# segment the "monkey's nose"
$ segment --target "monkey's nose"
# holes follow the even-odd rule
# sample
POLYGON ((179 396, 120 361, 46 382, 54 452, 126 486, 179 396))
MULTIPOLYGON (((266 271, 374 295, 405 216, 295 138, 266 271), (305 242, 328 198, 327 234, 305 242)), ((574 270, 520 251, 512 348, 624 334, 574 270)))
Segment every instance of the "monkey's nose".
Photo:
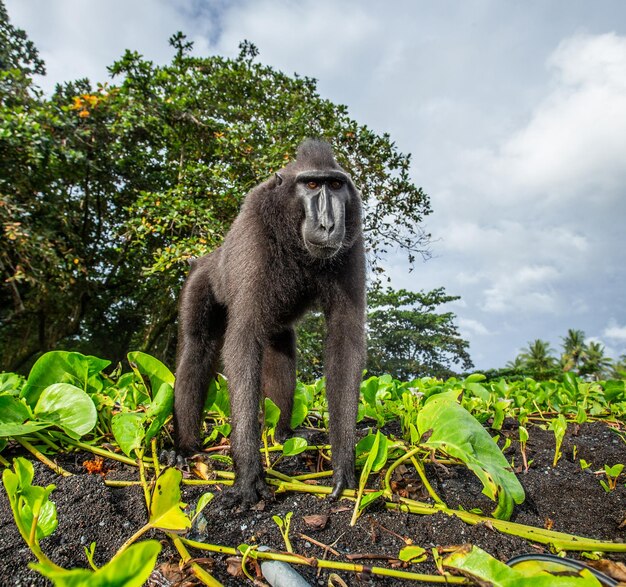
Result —
POLYGON ((331 217, 326 219, 321 219, 320 222, 319 228, 329 236, 331 235, 334 230, 335 224, 331 217))

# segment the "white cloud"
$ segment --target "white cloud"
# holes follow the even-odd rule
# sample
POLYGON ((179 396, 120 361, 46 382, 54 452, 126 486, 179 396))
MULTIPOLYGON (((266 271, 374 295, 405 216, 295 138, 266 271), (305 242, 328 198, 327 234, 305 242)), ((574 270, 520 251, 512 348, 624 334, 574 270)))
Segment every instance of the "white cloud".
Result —
POLYGON ((626 342, 626 326, 621 326, 617 324, 613 319, 603 331, 603 336, 610 339, 621 342, 626 342))
POLYGON ((558 298, 554 291, 551 291, 551 281, 558 277, 559 273, 554 267, 546 266, 524 266, 509 272, 503 272, 495 278, 492 286, 484 290, 485 301, 483 307, 484 312, 502 313, 514 311, 533 312, 555 312, 558 307, 558 298))
POLYGON ((502 172, 519 186, 533 191, 531 197, 564 199, 571 202, 585 190, 587 198, 593 200, 616 195, 611 188, 621 185, 626 177, 626 38, 611 33, 597 36, 579 35, 562 41, 548 60, 548 65, 553 74, 553 87, 536 108, 528 124, 503 144, 497 164, 502 172))
POLYGON ((466 318, 458 318, 457 321, 460 331, 463 337, 468 338, 472 335, 479 335, 483 336, 491 334, 490 333, 486 326, 477 320, 466 318))
POLYGON ((325 83, 337 81, 340 76, 344 83, 350 81, 345 71, 350 71, 371 57, 370 64, 375 65, 380 54, 371 41, 382 33, 382 22, 376 19, 371 10, 357 2, 347 0, 339 10, 337 3, 327 0, 296 2, 269 0, 261 0, 253 3, 240 3, 224 14, 223 31, 218 45, 223 53, 232 52, 243 38, 248 38, 260 48, 262 59, 291 74, 295 63, 303 64, 296 70, 302 75, 313 75, 324 77, 325 83), (338 18, 339 14, 349 12, 349 18, 338 18))
POLYGON ((129 2, 125 0, 114 0, 86 5, 80 0, 6 0, 10 18, 15 26, 26 28, 29 36, 34 42, 46 64, 47 76, 41 80, 41 87, 51 91, 56 83, 88 77, 92 83, 105 82, 110 78, 105 68, 121 57, 126 49, 133 50, 158 63, 170 61, 174 51, 168 44, 168 39, 179 30, 187 33, 189 40, 195 41, 195 53, 208 54, 209 40, 215 33, 215 22, 210 19, 191 19, 183 1, 149 0, 141 2, 129 2))

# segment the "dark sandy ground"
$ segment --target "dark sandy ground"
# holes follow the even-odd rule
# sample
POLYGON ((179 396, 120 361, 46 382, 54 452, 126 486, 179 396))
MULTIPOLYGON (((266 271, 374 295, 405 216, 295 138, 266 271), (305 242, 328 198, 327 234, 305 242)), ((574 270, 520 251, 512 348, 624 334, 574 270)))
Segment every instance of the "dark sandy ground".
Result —
MULTIPOLYGON (((404 543, 395 534, 412 539, 414 543, 427 549, 469 543, 477 545, 503 561, 517 554, 543 551, 545 547, 530 544, 521 539, 496 532, 483 525, 469 526, 457 519, 443 515, 420 516, 386 510, 378 505, 363 514, 354 528, 349 525, 351 514, 350 502, 331 503, 311 495, 283 494, 262 509, 236 513, 222 510, 217 499, 205 509, 208 525, 206 530, 207 542, 235 547, 242 543, 267 545, 277 549, 285 548, 272 516, 294 511, 291 528, 292 543, 296 553, 322 558, 325 550, 311 541, 298 537, 301 532, 323 544, 332 545, 341 555, 370 554, 395 557, 404 543), (314 530, 302 519, 309 514, 329 514, 329 521, 323 530, 314 530)), ((554 434, 531 426, 527 454, 533 461, 529 471, 518 475, 526 491, 527 501, 516 509, 513 519, 518 522, 599 539, 626 542, 626 489, 623 476, 615 491, 606 494, 594 472, 607 464, 626 463, 626 442, 603 422, 569 427, 563 446, 563 457, 553 470, 554 434), (592 465, 582 472, 579 462, 581 458, 592 465)), ((113 489, 105 486, 100 475, 88 474, 82 464, 88 456, 84 454, 63 455, 58 461, 75 476, 62 478, 35 460, 35 483, 43 485, 54 483, 58 487, 51 496, 58 508, 59 526, 53 535, 42 541, 43 550, 56 563, 67 568, 88 566, 82 547, 97 542, 95 564, 103 564, 110 559, 120 545, 146 522, 145 504, 140 487, 113 489)), ((49 585, 26 565, 35 559, 22 540, 15 526, 3 488, 0 492, 0 586, 49 585)), ((481 508, 485 513, 493 510, 493 504, 481 494, 481 484, 472 473, 459 467, 450 468, 428 465, 427 475, 435 489, 450 507, 481 508)), ((162 534, 155 533, 147 537, 162 538, 164 547, 148 585, 194 585, 193 578, 177 571, 178 556, 162 534)), ((207 563, 215 577, 225 585, 252 584, 228 574, 224 555, 212 555, 207 563)), ((349 573, 339 573, 349 585, 403 586, 419 583, 372 577, 359 578, 349 573)), ((108 478, 136 479, 136 470, 111 461, 108 478)), ((312 585, 327 585, 329 572, 297 567, 312 585)), ((502 432, 514 441, 506 456, 521 464, 516 429, 502 432)), ((437 572, 430 556, 426 562, 410 566, 407 570, 424 573, 437 572)), ((192 504, 205 489, 184 487, 183 499, 192 504)), ((419 487, 419 479, 409 467, 403 480, 419 487)), ((356 563, 384 566, 389 563, 383 560, 359 559, 356 563)), ((295 456, 284 466, 304 468, 304 461, 295 456)), ((626 556, 613 554, 605 557, 626 563, 626 556)), ((208 558, 203 553, 197 552, 198 557, 208 558)))

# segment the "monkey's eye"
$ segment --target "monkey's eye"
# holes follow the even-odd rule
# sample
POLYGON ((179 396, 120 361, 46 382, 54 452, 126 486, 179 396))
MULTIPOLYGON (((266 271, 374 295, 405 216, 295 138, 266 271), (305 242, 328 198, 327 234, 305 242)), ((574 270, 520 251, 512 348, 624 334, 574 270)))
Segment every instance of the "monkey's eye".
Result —
POLYGON ((307 187, 312 190, 318 188, 319 186, 319 184, 315 181, 311 181, 307 182, 307 187))
POLYGON ((331 189, 336 190, 340 190, 344 183, 339 180, 332 180, 330 183, 330 185, 331 189))

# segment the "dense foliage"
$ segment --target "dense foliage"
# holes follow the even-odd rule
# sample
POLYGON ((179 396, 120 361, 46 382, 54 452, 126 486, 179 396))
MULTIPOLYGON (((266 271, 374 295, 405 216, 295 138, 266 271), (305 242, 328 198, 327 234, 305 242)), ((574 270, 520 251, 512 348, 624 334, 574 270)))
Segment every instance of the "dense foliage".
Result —
MULTIPOLYGON (((192 508, 182 511, 180 483, 230 485, 233 478, 227 447, 231 430, 227 380, 220 376, 210 387, 205 405, 205 458, 215 464, 210 476, 204 461, 190 461, 190 472, 196 479, 183 479, 180 471, 170 467, 161 472, 157 454, 172 442, 168 425, 172 412, 174 376, 164 364, 141 351, 128 353, 129 372, 111 366, 110 361, 73 352, 55 351, 40 356, 26 379, 11 373, 0 375, 0 466, 4 466, 3 481, 18 530, 38 561, 34 568, 60 585, 112 585, 141 585, 154 566, 160 547, 156 540, 133 544, 149 530, 164 531, 186 562, 190 556, 185 546, 242 555, 230 545, 213 545, 189 539, 185 534, 200 509, 211 515, 211 494, 205 493, 192 508), (138 466, 137 473, 146 500, 147 522, 126 540, 115 558, 101 568, 66 570, 47 557, 39 542, 57 530, 57 512, 50 497, 55 486, 33 486, 33 466, 26 458, 7 459, 19 446, 61 475, 71 475, 49 457, 58 451, 87 450, 98 456, 83 466, 102 472, 102 457, 138 466)), ((356 447, 359 487, 343 496, 353 498, 351 526, 374 500, 387 507, 418 515, 449 514, 469 524, 485 524, 494 531, 510 534, 561 551, 626 552, 626 544, 598 540, 508 521, 516 506, 524 502, 525 492, 515 473, 533 466, 524 449, 535 424, 555 433, 553 468, 557 466, 566 429, 589 420, 604 420, 612 426, 618 443, 626 410, 626 388, 624 380, 585 382, 568 372, 561 382, 532 380, 487 382, 482 374, 444 380, 427 377, 401 381, 387 375, 370 377, 361 383, 358 419, 366 433, 356 447), (493 503, 491 513, 451 508, 429 483, 425 465, 434 463, 441 467, 465 467, 479 479, 483 494, 493 503), (413 466, 428 497, 408 497, 403 485, 394 482, 392 473, 413 466), (510 462, 505 452, 517 434, 522 462, 510 462), (506 428, 510 432, 494 439, 491 435, 506 428)), ((328 412, 323 379, 310 384, 297 383, 292 421, 296 433, 280 445, 273 436, 280 411, 268 398, 265 402, 262 454, 268 482, 280 492, 328 493, 328 445, 309 443, 297 434, 302 428, 327 434, 328 412), (278 466, 283 458, 306 452, 315 453, 316 471, 288 475, 278 466)), ((608 463, 589 482, 599 483, 607 493, 615 491, 623 473, 624 463, 608 463)), ((380 574, 428 582, 442 577, 381 569, 380 574)), ((289 551, 289 514, 284 520, 275 518, 289 551)), ((202 568, 192 566, 190 570, 207 585, 218 584, 202 568)), ((426 551, 417 544, 409 557, 424 556, 426 551)), ((92 544, 85 557, 91 562, 96 545, 92 544)), ((494 559, 483 552, 483 563, 494 564, 494 559)), ((581 476, 588 464, 580 457, 581 476)), ((119 480, 104 482, 119 487, 119 480)))
POLYGON ((458 372, 468 372, 473 366, 468 351, 469 343, 460 337, 453 312, 436 312, 438 306, 457 300, 459 296, 450 296, 441 288, 428 292, 411 292, 404 290, 381 289, 377 288, 368 294, 368 371, 373 375, 392 374, 395 378, 406 381, 425 376, 447 378, 458 372))
POLYGON ((615 361, 606 356, 604 346, 595 340, 587 342, 585 334, 582 330, 569 329, 567 335, 562 338, 562 352, 559 358, 547 341, 537 339, 529 343, 526 349, 522 350, 513 361, 509 362, 504 370, 494 371, 491 377, 504 376, 512 377, 527 375, 542 380, 562 377, 564 373, 572 373, 585 378, 596 380, 611 378, 619 379, 626 377, 626 355, 615 361))
MULTIPOLYGON (((427 292, 396 291, 390 288, 372 287, 368 293, 367 342, 367 370, 370 375, 390 374, 399 380, 410 380, 422 376, 449 377, 458 372, 466 372, 473 367, 468 351, 469 343, 462 339, 455 323, 455 315, 451 312, 444 312, 438 307, 460 298, 446 294, 443 288, 427 292)), ((298 375, 306 382, 323 376, 325 324, 321 312, 315 312, 308 315, 298 327, 298 375)))
POLYGON ((426 248, 428 239, 418 225, 430 210, 428 197, 409 180, 410 157, 399 153, 387 135, 379 136, 350 118, 346 108, 320 98, 314 79, 287 75, 256 62, 256 48, 245 42, 237 59, 191 57, 183 34, 171 38, 174 53, 171 63, 159 67, 130 50, 108 69, 117 83, 92 86, 86 79, 59 85, 51 98, 41 96, 31 78, 43 72, 43 64, 25 34, 11 26, 4 8, 0 3, 0 29, 3 42, 0 57, 0 220, 4 237, 0 242, 0 344, 3 349, 0 368, 13 370, 29 366, 37 355, 51 348, 71 348, 121 359, 130 347, 148 350, 170 361, 175 349, 176 299, 188 258, 206 253, 219 245, 246 192, 290 160, 300 140, 311 135, 328 139, 362 191, 366 209, 365 229, 372 266, 388 247, 401 246, 411 257, 426 248))

